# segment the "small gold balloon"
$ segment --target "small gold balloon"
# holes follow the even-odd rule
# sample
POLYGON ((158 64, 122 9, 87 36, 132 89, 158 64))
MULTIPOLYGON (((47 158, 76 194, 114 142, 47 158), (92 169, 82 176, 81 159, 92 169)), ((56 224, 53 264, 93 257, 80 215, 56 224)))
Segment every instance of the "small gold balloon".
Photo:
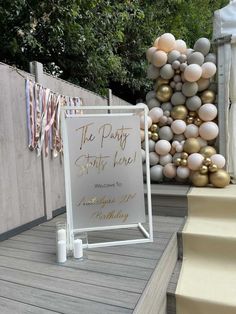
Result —
POLYGON ((187 138, 185 142, 183 148, 184 152, 189 153, 187 154, 198 153, 200 149, 200 145, 199 141, 195 138, 187 138))
POLYGON ((170 81, 161 77, 159 77, 156 82, 156 87, 158 87, 162 85, 168 84, 169 82, 170 81))
POLYGON ((185 159, 181 159, 180 165, 183 166, 187 166, 187 160, 185 159))
POLYGON ((188 157, 188 153, 184 152, 181 153, 181 158, 183 159, 187 159, 188 157))
POLYGON ((201 174, 201 173, 197 171, 192 174, 191 179, 193 185, 199 187, 203 187, 207 185, 209 181, 208 180, 208 175, 206 174, 201 174))
POLYGON ((152 132, 150 131, 148 131, 148 137, 150 140, 152 136, 152 132))
POLYGON ((210 146, 204 146, 206 147, 202 147, 200 150, 200 154, 201 154, 205 157, 210 157, 215 154, 216 154, 216 151, 214 147, 210 146))
POLYGON ((196 117, 197 113, 194 111, 190 111, 189 114, 190 117, 196 117))
POLYGON ((208 103, 214 103, 215 99, 215 92, 211 90, 205 90, 201 95, 201 99, 203 104, 208 103))
POLYGON ((202 165, 199 170, 200 173, 203 174, 207 174, 208 172, 208 167, 204 165, 202 165))
POLYGON ((217 165, 215 164, 211 164, 208 168, 211 173, 212 171, 212 173, 217 171, 218 169, 217 165))
POLYGON ((200 126, 201 125, 203 121, 199 118, 195 118, 194 120, 194 124, 197 126, 200 126))
POLYGON ((176 69, 178 70, 175 70, 176 75, 177 74, 180 74, 180 70, 176 69))
POLYGON ((210 158, 206 157, 203 161, 202 164, 208 167, 209 166, 213 163, 212 162, 210 158))
POLYGON ((181 158, 176 158, 174 163, 175 163, 176 166, 180 166, 181 162, 181 158))
POLYGON ((225 170, 221 169, 219 169, 219 170, 215 172, 210 174, 209 178, 211 185, 212 183, 214 187, 217 187, 222 188, 228 185, 229 185, 230 181, 230 176, 225 170))
POLYGON ((192 117, 187 117, 186 122, 188 124, 192 124, 194 122, 194 118, 192 117))
POLYGON ((152 132, 156 132, 158 129, 158 125, 156 124, 152 124, 150 128, 151 133, 152 132))
POLYGON ((175 105, 171 111, 171 116, 173 119, 177 119, 184 120, 186 117, 188 113, 188 111, 184 105, 177 105, 176 107, 175 105))
POLYGON ((151 139, 154 141, 157 141, 159 137, 157 133, 152 133, 151 139))
POLYGON ((162 102, 166 102, 169 101, 173 93, 173 92, 172 88, 168 85, 160 85, 157 89, 156 96, 158 100, 162 102))

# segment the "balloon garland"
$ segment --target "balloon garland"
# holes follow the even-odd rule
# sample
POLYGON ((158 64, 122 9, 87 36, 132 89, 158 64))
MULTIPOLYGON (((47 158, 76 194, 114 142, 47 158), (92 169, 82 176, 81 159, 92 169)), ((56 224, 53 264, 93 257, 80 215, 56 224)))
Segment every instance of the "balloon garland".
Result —
MULTIPOLYGON (((153 182, 160 182, 164 180, 174 180, 182 182, 190 181, 195 186, 205 186, 210 183, 215 187, 224 187, 230 183, 230 175, 224 170, 225 158, 216 152, 215 141, 219 132, 217 121, 217 105, 216 88, 213 79, 216 72, 216 55, 210 52, 210 41, 206 38, 199 38, 192 49, 188 48, 183 40, 177 39, 171 34, 166 32, 155 40, 153 46, 147 50, 146 55, 148 62, 147 77, 154 82, 153 90, 148 92, 146 96, 146 103, 149 109, 148 121, 149 137, 150 176, 153 182)), ((141 141, 144 141, 144 120, 142 116, 140 121, 141 135, 141 141)), ((144 144, 142 154, 145 156, 144 144)))

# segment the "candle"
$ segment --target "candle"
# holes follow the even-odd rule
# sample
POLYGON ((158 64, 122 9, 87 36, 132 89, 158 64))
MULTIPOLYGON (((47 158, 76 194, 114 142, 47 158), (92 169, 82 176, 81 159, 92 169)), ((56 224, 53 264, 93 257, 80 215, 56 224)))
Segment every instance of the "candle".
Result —
POLYGON ((66 230, 64 229, 61 229, 57 230, 57 241, 66 241, 66 230))
POLYGON ((81 239, 77 239, 75 240, 74 241, 74 258, 78 258, 78 259, 83 257, 83 246, 82 241, 81 239))
POLYGON ((66 241, 61 240, 57 242, 57 261, 58 263, 62 263, 66 262, 67 258, 66 249, 66 241))

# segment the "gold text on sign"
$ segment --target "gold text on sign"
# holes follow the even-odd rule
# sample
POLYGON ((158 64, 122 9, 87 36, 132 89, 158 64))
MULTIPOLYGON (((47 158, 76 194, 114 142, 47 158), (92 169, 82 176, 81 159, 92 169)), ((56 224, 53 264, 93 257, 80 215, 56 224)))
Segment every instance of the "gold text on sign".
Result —
POLYGON ((105 140, 113 139, 119 142, 119 144, 122 150, 124 150, 126 146, 127 140, 127 139, 130 134, 128 130, 132 130, 132 128, 125 128, 122 124, 122 127, 115 130, 113 130, 112 124, 108 123, 101 125, 98 131, 101 136, 101 147, 102 149, 105 140))

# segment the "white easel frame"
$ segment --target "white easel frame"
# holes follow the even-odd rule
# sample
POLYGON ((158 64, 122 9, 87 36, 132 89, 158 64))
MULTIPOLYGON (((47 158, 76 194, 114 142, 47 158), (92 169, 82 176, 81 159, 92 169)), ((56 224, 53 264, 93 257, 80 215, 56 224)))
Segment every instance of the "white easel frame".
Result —
POLYGON ((67 106, 61 108, 62 136, 63 140, 64 158, 65 183, 66 197, 67 221, 67 249, 72 250, 73 246, 74 234, 80 232, 98 231, 105 230, 110 230, 126 228, 138 228, 145 237, 141 239, 121 240, 117 241, 94 243, 88 243, 88 248, 103 247, 118 245, 134 244, 137 243, 153 242, 152 210, 151 199, 150 169, 149 162, 148 129, 147 115, 148 111, 146 105, 139 105, 137 106, 109 106, 111 107, 103 106, 82 106, 81 109, 77 107, 67 106), (148 232, 140 222, 126 225, 117 225, 100 227, 73 229, 73 219, 72 210, 73 212, 71 197, 71 188, 70 169, 68 145, 68 138, 65 120, 69 117, 71 118, 81 116, 82 113, 84 118, 84 116, 105 116, 118 115, 122 116, 127 115, 133 115, 135 112, 140 113, 144 112, 145 134, 146 169, 147 204, 148 210, 148 232), (118 113, 114 114, 114 111, 127 111, 127 113, 118 113), (100 110, 104 112, 98 113, 86 113, 90 111, 95 112, 100 111, 100 110))

